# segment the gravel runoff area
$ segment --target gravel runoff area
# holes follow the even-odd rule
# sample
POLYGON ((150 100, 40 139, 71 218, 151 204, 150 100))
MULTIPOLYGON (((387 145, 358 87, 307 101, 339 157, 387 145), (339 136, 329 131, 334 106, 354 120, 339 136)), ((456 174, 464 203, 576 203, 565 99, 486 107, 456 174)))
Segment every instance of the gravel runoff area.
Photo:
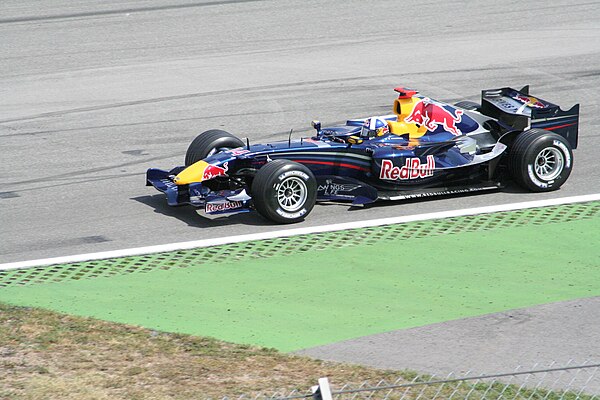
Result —
MULTIPOLYGON (((546 366, 553 362, 566 364, 571 359, 573 365, 589 360, 600 360, 600 296, 548 304, 444 322, 408 329, 397 330, 303 350, 295 353, 328 360, 349 362, 387 369, 404 369, 409 368, 445 376, 450 373, 463 374, 469 371, 480 373, 509 372, 520 366, 525 370, 535 365, 546 366)), ((600 393, 600 376, 595 379, 586 384, 588 393, 600 393)))

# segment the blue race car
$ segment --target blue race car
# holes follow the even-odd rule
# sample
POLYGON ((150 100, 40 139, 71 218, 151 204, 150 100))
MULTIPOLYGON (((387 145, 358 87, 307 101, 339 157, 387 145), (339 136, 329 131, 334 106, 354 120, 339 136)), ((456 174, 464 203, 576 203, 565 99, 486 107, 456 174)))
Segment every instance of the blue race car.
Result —
POLYGON ((361 206, 381 200, 397 200, 492 190, 502 187, 504 181, 511 178, 528 190, 539 192, 556 190, 566 181, 573 167, 573 149, 577 148, 579 104, 564 112, 559 106, 529 95, 528 85, 520 90, 505 88, 482 91, 481 104, 466 101, 450 105, 420 95, 415 91, 398 86, 391 115, 348 120, 345 125, 322 127, 320 122, 312 121, 316 132, 312 137, 266 144, 250 144, 223 130, 209 130, 196 137, 187 150, 184 165, 170 170, 148 169, 146 183, 166 194, 168 204, 173 206, 188 205, 203 209, 207 214, 216 214, 258 211, 263 217, 278 223, 292 223, 304 219, 311 211, 316 201, 348 201, 354 206, 361 206))

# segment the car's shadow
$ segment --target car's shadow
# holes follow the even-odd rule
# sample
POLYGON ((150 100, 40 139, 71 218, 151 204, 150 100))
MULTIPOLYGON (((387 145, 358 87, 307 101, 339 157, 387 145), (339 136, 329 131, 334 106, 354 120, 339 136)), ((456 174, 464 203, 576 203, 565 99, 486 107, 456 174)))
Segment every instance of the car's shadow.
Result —
MULTIPOLYGON (((516 183, 508 180, 501 188, 484 191, 475 191, 471 193, 466 193, 446 194, 427 197, 389 201, 380 201, 363 206, 355 207, 350 207, 350 211, 362 210, 367 209, 384 207, 391 204, 397 205, 404 204, 408 205, 420 203, 424 204, 438 200, 454 198, 479 197, 498 193, 509 194, 517 194, 521 195, 526 194, 536 194, 521 187, 516 183)), ((343 203, 329 203, 338 205, 343 203)), ((489 205, 493 205, 490 201, 489 205)))
POLYGON ((139 202, 153 208, 155 213, 157 213, 178 219, 193 227, 203 228, 224 226, 240 224, 259 226, 279 225, 263 218, 255 212, 249 212, 227 215, 221 215, 213 217, 207 217, 197 212, 197 210, 190 206, 185 206, 173 207, 168 205, 163 194, 158 194, 154 195, 150 195, 134 197, 130 199, 139 202))
MULTIPOLYGON (((255 226, 279 226, 281 225, 267 220, 255 212, 249 212, 229 215, 207 216, 197 212, 193 207, 187 206, 172 207, 167 204, 164 194, 156 194, 130 198, 153 208, 155 213, 178 219, 193 227, 203 228, 218 227, 241 224, 255 226)), ((494 193, 520 194, 531 193, 512 182, 507 182, 505 186, 496 190, 481 192, 442 195, 422 198, 398 200, 396 201, 380 201, 362 206, 352 206, 347 202, 321 202, 317 203, 316 207, 341 207, 351 212, 355 212, 392 205, 405 204, 426 203, 440 199, 479 196, 483 196, 494 193)))
POLYGON ((502 189, 498 190, 503 193, 515 194, 519 194, 534 193, 520 186, 515 182, 511 181, 507 181, 504 187, 502 189))

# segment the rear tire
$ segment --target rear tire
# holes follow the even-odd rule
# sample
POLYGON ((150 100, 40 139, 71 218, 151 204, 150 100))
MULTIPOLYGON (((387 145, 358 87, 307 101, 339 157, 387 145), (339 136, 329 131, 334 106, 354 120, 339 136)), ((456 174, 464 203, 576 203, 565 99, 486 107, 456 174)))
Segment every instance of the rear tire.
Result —
POLYGON ((461 108, 466 110, 470 110, 480 112, 482 106, 478 103, 470 101, 463 101, 455 103, 455 107, 461 108))
POLYGON ((209 130, 200 134, 192 141, 187 150, 185 160, 185 165, 186 167, 213 154, 221 151, 245 146, 241 140, 230 133, 222 130, 209 130))
POLYGON ((311 211, 316 201, 317 188, 315 176, 306 166, 289 160, 275 160, 268 163, 258 170, 252 184, 251 190, 255 208, 265 218, 278 223, 294 223, 303 220, 311 211))
POLYGON ((571 172, 573 164, 573 155, 569 142, 560 135, 541 129, 530 129, 518 135, 512 145, 509 155, 509 169, 513 177, 521 186, 535 192, 543 192, 557 190, 568 178, 571 172))

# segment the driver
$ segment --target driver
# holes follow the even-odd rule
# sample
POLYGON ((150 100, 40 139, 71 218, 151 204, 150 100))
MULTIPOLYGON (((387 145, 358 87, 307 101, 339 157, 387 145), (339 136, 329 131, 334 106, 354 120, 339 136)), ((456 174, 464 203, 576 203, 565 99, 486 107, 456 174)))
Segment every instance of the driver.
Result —
POLYGON ((380 117, 371 117, 366 119, 362 127, 360 134, 361 138, 370 138, 382 136, 389 132, 389 128, 387 120, 380 117))

